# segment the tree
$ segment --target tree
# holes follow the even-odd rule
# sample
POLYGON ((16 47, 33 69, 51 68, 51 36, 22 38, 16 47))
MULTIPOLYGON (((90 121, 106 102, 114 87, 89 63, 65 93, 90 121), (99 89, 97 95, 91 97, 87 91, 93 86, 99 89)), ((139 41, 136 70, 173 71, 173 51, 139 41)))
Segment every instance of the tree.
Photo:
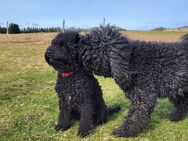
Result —
POLYGON ((6 33, 6 28, 5 27, 1 27, 0 25, 0 33, 6 33))
POLYGON ((158 27, 151 30, 154 31, 163 31, 167 29, 163 27, 158 27))
POLYGON ((20 29, 18 25, 14 23, 11 23, 9 26, 9 33, 12 34, 16 33, 20 33, 20 29))

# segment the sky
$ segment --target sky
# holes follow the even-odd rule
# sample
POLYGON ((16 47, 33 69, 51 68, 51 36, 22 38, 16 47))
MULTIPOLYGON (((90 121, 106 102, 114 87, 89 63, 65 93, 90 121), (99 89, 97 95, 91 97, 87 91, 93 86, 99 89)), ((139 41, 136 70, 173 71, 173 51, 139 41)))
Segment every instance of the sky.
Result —
POLYGON ((88 28, 98 26, 101 24, 104 18, 106 19, 106 23, 110 23, 112 25, 116 25, 123 28, 131 30, 146 30, 158 27, 168 27, 166 28, 178 27, 188 25, 188 0, 0 0, 0 26, 6 26, 6 22, 13 22, 19 25, 21 28, 30 26, 31 27, 48 27, 57 26, 62 27, 62 22, 65 18, 65 28, 71 27, 88 28))

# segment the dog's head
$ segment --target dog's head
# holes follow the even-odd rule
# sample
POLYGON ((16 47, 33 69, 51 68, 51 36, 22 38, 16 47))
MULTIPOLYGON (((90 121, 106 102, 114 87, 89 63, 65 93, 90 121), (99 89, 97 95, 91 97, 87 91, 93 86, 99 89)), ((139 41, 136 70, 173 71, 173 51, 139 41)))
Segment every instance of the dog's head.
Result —
POLYGON ((59 33, 52 41, 50 46, 47 49, 45 53, 45 58, 46 62, 59 72, 63 73, 73 71, 79 67, 78 57, 77 55, 78 43, 80 39, 80 36, 78 32, 74 31, 68 31, 64 33, 59 33))

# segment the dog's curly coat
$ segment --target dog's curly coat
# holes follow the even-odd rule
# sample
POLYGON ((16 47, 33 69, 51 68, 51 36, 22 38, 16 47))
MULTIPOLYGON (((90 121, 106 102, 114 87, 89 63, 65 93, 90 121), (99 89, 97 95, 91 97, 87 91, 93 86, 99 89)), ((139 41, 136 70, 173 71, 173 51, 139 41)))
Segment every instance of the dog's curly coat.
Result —
MULTIPOLYGON (((82 36, 77 33, 74 38, 80 36, 79 43, 72 42, 71 48, 85 68, 90 72, 106 77, 113 77, 119 86, 126 92, 126 96, 130 101, 130 109, 123 125, 114 131, 113 133, 118 136, 125 136, 123 137, 135 136, 145 128, 157 101, 157 97, 165 98, 169 98, 170 102, 172 102, 174 106, 174 110, 171 112, 169 117, 171 121, 178 121, 184 118, 188 111, 188 35, 185 35, 182 42, 170 43, 137 41, 131 40, 126 37, 121 35, 116 29, 117 28, 107 25, 109 26, 97 28, 87 34, 82 36)), ((61 34, 55 38, 63 41, 63 34, 61 34)), ((79 60, 75 60, 71 60, 74 62, 79 60)))
POLYGON ((47 49, 45 54, 45 58, 48 64, 52 65, 53 68, 58 71, 58 76, 56 86, 55 88, 59 98, 59 107, 60 111, 57 125, 55 130, 66 130, 70 128, 72 119, 80 119, 80 124, 79 128, 78 135, 83 136, 88 135, 90 131, 95 125, 102 124, 107 122, 107 115, 112 114, 119 111, 120 107, 116 105, 107 109, 104 101, 102 97, 102 92, 97 80, 94 78, 93 74, 89 73, 84 69, 82 67, 78 60, 77 52, 75 52, 75 45, 79 40, 79 35, 75 32, 69 32, 65 33, 61 33, 52 41, 51 46, 47 49), (68 74, 67 77, 63 75, 68 74))
POLYGON ((170 102, 172 102, 174 106, 174 110, 171 112, 169 117, 171 121, 178 121, 184 118, 188 111, 188 34, 183 37, 183 41, 174 43, 152 42, 137 41, 131 40, 126 37, 121 35, 116 28, 109 25, 105 27, 100 27, 83 36, 79 45, 78 55, 80 60, 86 69, 104 77, 113 77, 117 84, 126 92, 126 96, 130 101, 130 108, 127 116, 122 126, 112 132, 116 135, 126 137, 135 136, 145 128, 157 101, 157 97, 164 98, 169 98, 170 102))
MULTIPOLYGON (((71 45, 66 43, 66 47, 71 46, 70 51, 79 58, 79 63, 83 65, 88 72, 93 72, 98 75, 106 77, 113 77, 119 86, 126 92, 126 96, 130 101, 130 108, 127 116, 122 126, 112 132, 116 135, 126 137, 135 136, 145 128, 157 101, 157 97, 165 98, 169 98, 170 102, 172 102, 174 106, 174 110, 171 112, 169 117, 171 121, 178 121, 184 118, 188 111, 188 39, 188 35, 185 35, 182 42, 171 43, 155 42, 134 41, 129 39, 118 32, 115 27, 110 26, 102 27, 102 26, 93 30, 89 33, 85 35, 79 35, 79 33, 75 34, 70 37, 80 41, 70 41, 71 45)), ((56 46, 60 45, 64 37, 61 33, 55 39, 60 41, 56 46)), ((77 62, 78 58, 70 61, 77 62)))

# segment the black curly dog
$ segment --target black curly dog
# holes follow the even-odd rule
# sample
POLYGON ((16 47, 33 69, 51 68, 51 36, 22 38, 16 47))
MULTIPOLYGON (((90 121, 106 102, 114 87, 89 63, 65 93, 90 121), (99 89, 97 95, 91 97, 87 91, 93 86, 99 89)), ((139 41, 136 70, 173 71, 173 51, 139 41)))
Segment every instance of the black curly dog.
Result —
POLYGON ((100 27, 83 36, 80 42, 78 54, 79 58, 86 69, 95 73, 95 74, 107 77, 113 77, 116 82, 126 94, 126 96, 130 101, 130 108, 127 116, 122 126, 112 132, 116 135, 126 137, 135 136, 145 128, 157 101, 157 97, 164 98, 169 98, 170 102, 172 102, 174 106, 174 110, 171 112, 169 117, 171 121, 178 121, 184 118, 188 111, 188 34, 184 36, 183 42, 170 43, 137 41, 131 40, 126 37, 121 35, 116 28, 109 26, 104 27, 100 27))
MULTIPOLYGON (((183 42, 170 43, 137 41, 131 40, 124 36, 114 27, 108 25, 108 26, 96 28, 85 35, 73 34, 71 35, 79 41, 73 41, 65 46, 70 46, 71 52, 75 52, 78 57, 80 62, 88 72, 93 72, 98 75, 106 77, 112 77, 124 92, 126 92, 126 96, 130 101, 130 108, 127 116, 123 124, 117 129, 112 132, 116 135, 125 137, 135 136, 143 130, 146 126, 157 101, 157 97, 164 98, 169 98, 170 102, 172 102, 174 106, 174 110, 171 112, 169 117, 171 121, 178 121, 184 118, 188 111, 188 34, 184 36, 183 42)), ((60 34, 56 38, 56 40, 64 41, 64 34, 60 34)), ((74 63, 78 59, 72 60, 74 63)), ((58 42, 56 46, 60 46, 58 42)))
POLYGON ((116 106, 107 109, 104 101, 102 97, 102 92, 97 80, 94 78, 93 74, 89 73, 83 69, 82 65, 79 64, 77 53, 75 52, 75 48, 74 44, 78 43, 78 34, 74 32, 68 32, 63 34, 61 33, 52 41, 51 46, 47 49, 45 54, 45 58, 48 64, 52 66, 54 69, 58 71, 58 76, 56 86, 55 88, 59 98, 59 107, 60 111, 57 125, 55 130, 66 130, 71 127, 72 119, 80 119, 80 124, 78 134, 83 137, 89 134, 91 129, 96 125, 102 124, 107 122, 107 115, 109 115, 119 111, 120 107, 116 105, 116 106))

